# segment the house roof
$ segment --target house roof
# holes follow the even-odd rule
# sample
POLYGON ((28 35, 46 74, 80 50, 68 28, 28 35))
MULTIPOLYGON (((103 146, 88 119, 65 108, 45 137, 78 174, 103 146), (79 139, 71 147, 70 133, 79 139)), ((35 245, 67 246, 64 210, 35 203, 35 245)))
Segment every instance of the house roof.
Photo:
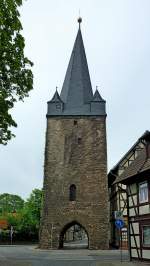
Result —
POLYGON ((135 160, 127 167, 121 175, 117 177, 114 183, 122 182, 123 181, 134 176, 147 170, 150 169, 150 158, 147 157, 146 146, 139 152, 139 154, 135 160))
POLYGON ((145 171, 149 169, 150 169, 150 159, 148 155, 147 157, 147 144, 150 143, 150 131, 145 131, 144 133, 135 143, 129 150, 109 172, 108 177, 109 185, 111 185, 113 183, 118 183, 131 177, 132 177, 138 173, 145 171), (130 160, 131 156, 135 153, 136 150, 137 152, 137 157, 133 160, 132 158, 132 161, 130 160), (126 165, 127 159, 130 162, 128 166, 124 167, 125 163, 126 165), (119 172, 120 168, 122 173, 120 175, 119 172))

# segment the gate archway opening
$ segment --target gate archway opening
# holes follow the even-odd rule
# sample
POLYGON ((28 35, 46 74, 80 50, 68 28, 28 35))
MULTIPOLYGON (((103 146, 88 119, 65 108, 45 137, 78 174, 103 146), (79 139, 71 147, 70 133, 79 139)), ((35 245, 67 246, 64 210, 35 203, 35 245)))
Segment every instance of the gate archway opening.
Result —
POLYGON ((89 245, 89 239, 88 234, 86 230, 82 225, 75 221, 66 225, 63 229, 60 235, 59 248, 70 249, 88 249, 89 245))

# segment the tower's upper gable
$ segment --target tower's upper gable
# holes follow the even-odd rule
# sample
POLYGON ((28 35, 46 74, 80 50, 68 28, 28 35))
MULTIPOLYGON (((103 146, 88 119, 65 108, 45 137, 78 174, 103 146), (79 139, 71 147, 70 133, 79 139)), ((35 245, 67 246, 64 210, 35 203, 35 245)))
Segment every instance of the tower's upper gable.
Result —
POLYGON ((60 96, 59 96, 58 92, 54 94, 52 100, 48 102, 48 111, 47 116, 55 116, 59 115, 63 116, 74 115, 88 115, 86 116, 95 115, 106 115, 105 108, 105 102, 100 95, 97 90, 93 97, 93 94, 90 77, 88 67, 82 36, 81 30, 79 26, 79 28, 73 49, 67 70, 60 96), (60 109, 58 104, 58 100, 60 103, 60 109), (55 102, 56 99, 56 104, 55 102))

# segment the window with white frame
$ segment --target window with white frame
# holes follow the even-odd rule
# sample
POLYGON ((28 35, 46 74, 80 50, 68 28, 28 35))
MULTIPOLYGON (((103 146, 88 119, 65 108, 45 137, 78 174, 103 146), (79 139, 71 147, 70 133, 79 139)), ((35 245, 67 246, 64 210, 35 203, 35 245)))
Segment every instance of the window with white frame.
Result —
POLYGON ((143 246, 145 246, 149 247, 150 245, 150 225, 145 225, 143 226, 142 227, 142 237, 143 241, 141 242, 143 242, 143 246))
POLYGON ((139 186, 139 203, 149 202, 148 201, 148 183, 146 182, 142 182, 144 183, 140 183, 139 186))

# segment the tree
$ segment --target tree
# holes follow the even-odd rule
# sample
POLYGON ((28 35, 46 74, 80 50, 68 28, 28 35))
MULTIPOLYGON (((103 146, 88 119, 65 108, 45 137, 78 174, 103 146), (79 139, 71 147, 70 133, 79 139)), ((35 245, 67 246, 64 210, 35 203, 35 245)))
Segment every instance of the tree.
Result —
POLYGON ((6 193, 2 193, 4 194, 0 194, 0 213, 1 215, 8 214, 20 211, 24 206, 24 201, 20 196, 6 193))
POLYGON ((17 127, 17 125, 9 111, 14 107, 15 102, 19 100, 23 101, 24 97, 27 97, 30 90, 33 89, 33 75, 31 69, 31 67, 33 64, 24 54, 25 41, 23 36, 21 34, 22 27, 21 23, 19 19, 20 15, 18 9, 22 4, 22 0, 0 0, 0 143, 5 144, 15 135, 11 132, 11 127, 17 127))
MULTIPOLYGON (((13 225, 14 233, 14 239, 19 240, 37 241, 38 240, 41 211, 42 197, 43 193, 42 190, 38 189, 34 189, 30 195, 30 196, 24 203, 24 200, 19 196, 6 193, 0 195, 0 220, 2 221, 6 221, 8 225, 9 230, 11 225, 12 227, 13 225)), ((10 236, 10 232, 7 230, 5 230, 9 232, 4 232, 5 238, 8 240, 10 236)))
POLYGON ((40 223, 41 211, 42 197, 43 193, 42 190, 38 189, 34 189, 31 194, 30 196, 25 203, 24 208, 22 211, 22 218, 21 227, 22 231, 25 231, 31 234, 37 234, 38 236, 38 232, 40 223))

